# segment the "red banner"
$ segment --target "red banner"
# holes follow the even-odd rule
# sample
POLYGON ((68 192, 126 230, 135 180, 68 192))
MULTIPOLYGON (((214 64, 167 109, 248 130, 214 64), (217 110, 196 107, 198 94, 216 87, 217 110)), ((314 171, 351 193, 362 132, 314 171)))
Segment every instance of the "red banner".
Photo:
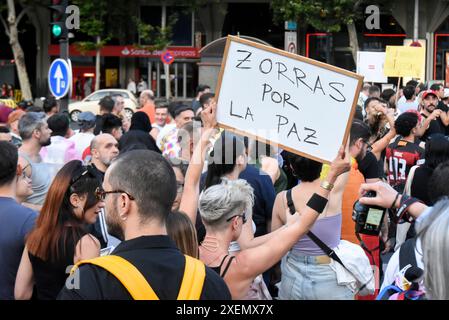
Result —
MULTIPOLYGON (((137 57, 156 58, 160 58, 163 51, 161 50, 149 50, 135 47, 131 45, 129 46, 104 46, 101 50, 101 56, 106 57, 137 57)), ((199 49, 194 47, 167 47, 174 56, 174 58, 185 58, 196 59, 200 58, 199 49)), ((83 54, 77 50, 76 45, 70 45, 69 50, 69 56, 96 56, 96 51, 90 51, 83 54)), ((59 45, 49 45, 49 56, 59 56, 59 45)))

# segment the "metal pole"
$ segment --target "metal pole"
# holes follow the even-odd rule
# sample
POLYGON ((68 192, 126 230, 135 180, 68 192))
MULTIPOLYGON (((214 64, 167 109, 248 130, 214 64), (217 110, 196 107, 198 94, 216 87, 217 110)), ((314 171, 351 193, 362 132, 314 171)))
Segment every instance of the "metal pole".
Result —
POLYGON ((148 89, 152 89, 151 84, 152 86, 152 77, 151 79, 152 73, 152 63, 150 59, 148 59, 148 64, 147 66, 148 70, 147 75, 147 79, 148 89))
POLYGON ((159 99, 160 95, 160 64, 161 63, 157 62, 157 68, 156 66, 157 74, 157 96, 159 99))
POLYGON ((175 87, 174 91, 175 91, 174 95, 175 97, 173 98, 178 98, 178 78, 179 80, 178 73, 178 63, 174 63, 175 70, 174 73, 175 77, 174 81, 175 87))
POLYGON ((165 76, 165 93, 166 101, 168 102, 170 101, 171 91, 170 74, 170 65, 166 64, 164 64, 165 76))
MULTIPOLYGON (((64 61, 68 61, 69 55, 69 42, 67 37, 64 37, 59 40, 60 44, 60 58, 66 60, 64 61)), ((59 100, 59 102, 60 112, 64 113, 68 113, 68 104, 69 100, 68 93, 67 95, 59 100)), ((70 85, 72 84, 67 84, 70 85)))
POLYGON ((418 40, 419 34, 419 27, 418 23, 419 19, 419 0, 415 0, 414 15, 414 26, 413 39, 414 41, 418 40))
POLYGON ((183 98, 186 99, 187 93, 187 63, 183 63, 183 98))

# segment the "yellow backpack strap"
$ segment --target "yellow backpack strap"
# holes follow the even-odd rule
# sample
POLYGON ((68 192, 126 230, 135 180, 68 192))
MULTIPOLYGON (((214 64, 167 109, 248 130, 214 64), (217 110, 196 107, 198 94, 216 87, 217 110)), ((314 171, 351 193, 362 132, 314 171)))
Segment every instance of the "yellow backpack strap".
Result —
POLYGON ((159 299, 145 278, 136 267, 124 258, 114 255, 108 255, 92 259, 80 261, 72 268, 71 273, 73 273, 81 264, 92 264, 100 267, 106 270, 116 277, 128 291, 134 300, 159 300, 159 299))
POLYGON ((205 277, 205 267, 204 263, 197 259, 191 257, 187 255, 184 256, 186 260, 183 280, 180 289, 177 300, 199 300, 201 295, 204 283, 205 277))

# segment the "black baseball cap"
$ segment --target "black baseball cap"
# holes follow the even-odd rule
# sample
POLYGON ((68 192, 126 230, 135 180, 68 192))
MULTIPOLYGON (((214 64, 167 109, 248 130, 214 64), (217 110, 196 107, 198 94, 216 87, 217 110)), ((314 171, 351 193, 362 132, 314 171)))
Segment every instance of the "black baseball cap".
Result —
POLYGON ((173 111, 173 117, 175 118, 181 113, 185 111, 189 110, 193 112, 194 112, 192 107, 184 104, 180 104, 176 106, 173 111))

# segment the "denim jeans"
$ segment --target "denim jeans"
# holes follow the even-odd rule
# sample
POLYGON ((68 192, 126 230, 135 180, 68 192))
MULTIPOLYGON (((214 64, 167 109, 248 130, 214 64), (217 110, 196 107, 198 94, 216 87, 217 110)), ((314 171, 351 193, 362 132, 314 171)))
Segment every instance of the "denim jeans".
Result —
POLYGON ((281 267, 282 275, 280 284, 278 297, 282 300, 354 300, 354 295, 350 289, 343 285, 338 285, 335 273, 328 264, 317 264, 314 256, 303 256, 291 250, 282 260, 281 267))

